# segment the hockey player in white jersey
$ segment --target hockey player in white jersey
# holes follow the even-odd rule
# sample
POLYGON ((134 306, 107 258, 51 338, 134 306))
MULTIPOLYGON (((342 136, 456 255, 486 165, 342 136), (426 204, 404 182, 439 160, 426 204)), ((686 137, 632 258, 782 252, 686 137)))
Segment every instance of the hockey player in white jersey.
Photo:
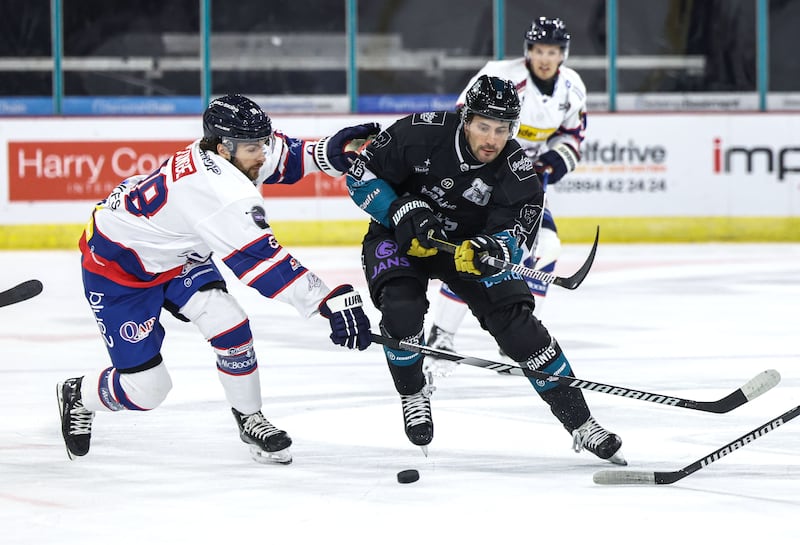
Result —
POLYGON ((176 153, 152 173, 125 180, 96 206, 80 240, 84 291, 111 359, 111 366, 59 383, 57 393, 67 454, 71 459, 88 454, 93 417, 97 411, 152 410, 162 403, 173 385, 160 352, 165 332, 159 318, 162 307, 198 328, 215 352, 218 375, 238 426, 241 440, 250 445, 251 453, 256 461, 291 463, 290 437, 263 416, 259 373, 248 316, 227 290, 222 275, 211 258, 214 253, 240 280, 266 297, 290 304, 305 318, 319 314, 330 321, 332 342, 363 351, 370 343, 370 323, 363 311, 359 294, 348 283, 331 289, 280 245, 269 226, 259 183, 294 183, 308 173, 322 171, 339 176, 357 155, 345 149, 352 140, 362 140, 380 131, 376 123, 350 127, 319 141, 298 140, 273 131, 270 118, 257 104, 242 95, 227 95, 212 101, 203 114, 203 137, 176 153))
MULTIPOLYGON (((580 159, 580 147, 584 139, 586 123, 586 88, 578 73, 564 65, 569 53, 570 35, 561 19, 538 17, 525 33, 523 57, 508 60, 490 61, 473 77, 458 98, 458 107, 463 105, 466 93, 480 76, 484 74, 511 80, 516 85, 522 104, 520 116, 520 129, 516 138, 528 156, 535 160, 534 166, 544 186, 556 183, 565 175, 575 169, 580 159)), ((428 344, 437 348, 454 351, 454 336, 466 313, 467 307, 444 283, 433 306, 434 321, 428 339, 428 344)), ((546 206, 538 236, 534 249, 526 248, 523 261, 526 266, 549 273, 553 272, 561 250, 561 244, 551 212, 546 206)), ((549 285, 532 279, 525 279, 536 298, 536 315, 540 316, 541 307, 549 285)), ((428 368, 434 375, 447 376, 455 366, 452 361, 428 359, 428 368)))

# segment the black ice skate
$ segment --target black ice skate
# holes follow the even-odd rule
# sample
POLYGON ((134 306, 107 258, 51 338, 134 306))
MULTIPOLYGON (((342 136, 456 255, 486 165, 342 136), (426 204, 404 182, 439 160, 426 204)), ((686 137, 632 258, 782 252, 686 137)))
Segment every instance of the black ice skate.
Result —
POLYGON ((243 414, 232 408, 232 412, 235 418, 240 431, 240 437, 242 441, 250 445, 250 452, 252 459, 260 463, 272 463, 289 464, 292 460, 291 454, 288 449, 293 442, 286 432, 278 429, 266 419, 260 411, 247 415, 243 414))
POLYGON ((426 457, 427 455, 427 445, 432 441, 433 435, 433 425, 430 400, 430 396, 433 390, 432 386, 426 385, 420 391, 415 394, 407 395, 401 395, 401 400, 406 434, 409 440, 415 445, 420 446, 426 457))
POLYGON ((596 422, 592 416, 585 423, 572 432, 573 440, 573 448, 575 452, 579 452, 583 449, 588 450, 600 458, 619 465, 627 465, 627 462, 621 452, 621 448, 622 442, 620 437, 606 430, 596 422))
POLYGON ((57 385, 57 397, 62 427, 62 432, 68 456, 71 460, 87 454, 90 448, 91 428, 95 413, 84 408, 81 395, 81 389, 82 377, 68 379, 57 385))

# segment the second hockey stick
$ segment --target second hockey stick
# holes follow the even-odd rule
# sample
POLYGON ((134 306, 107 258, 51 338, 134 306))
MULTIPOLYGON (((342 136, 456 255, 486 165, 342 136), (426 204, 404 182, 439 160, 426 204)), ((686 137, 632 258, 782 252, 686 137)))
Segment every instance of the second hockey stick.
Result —
POLYGON ((516 375, 547 382, 556 382, 560 385, 665 405, 713 413, 726 413, 750 401, 776 386, 780 380, 780 374, 772 369, 763 371, 736 390, 724 397, 715 401, 698 401, 611 385, 573 377, 553 375, 544 372, 475 357, 467 356, 414 343, 395 339, 378 334, 372 333, 373 342, 398 350, 405 350, 459 363, 492 370, 500 374, 516 375))
POLYGON ((33 279, 21 283, 11 288, 0 293, 0 307, 9 305, 27 300, 41 293, 43 289, 42 283, 39 280, 33 279))
POLYGON ((596 484, 609 485, 619 485, 630 484, 647 485, 670 484, 674 483, 701 469, 756 440, 800 415, 800 405, 788 411, 742 436, 728 443, 698 460, 676 471, 661 472, 657 471, 653 472, 624 470, 604 470, 596 472, 593 476, 593 480, 596 484))
MULTIPOLYGON (((492 257, 486 254, 480 256, 481 261, 501 270, 510 271, 525 277, 540 281, 547 284, 553 284, 567 289, 574 290, 582 283, 592 266, 596 254, 599 238, 599 226, 598 226, 593 244, 589 254, 582 266, 571 277, 559 277, 555 275, 492 257)), ((434 238, 431 230, 427 236, 434 244, 436 248, 453 254, 459 246, 448 241, 434 238)))

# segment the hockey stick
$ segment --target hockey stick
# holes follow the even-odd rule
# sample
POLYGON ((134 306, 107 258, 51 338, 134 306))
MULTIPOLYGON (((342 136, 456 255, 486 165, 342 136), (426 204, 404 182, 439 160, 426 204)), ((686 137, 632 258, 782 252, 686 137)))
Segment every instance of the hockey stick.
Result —
POLYGON ((761 372, 742 386, 726 396, 716 401, 696 401, 662 394, 658 394, 566 376, 561 376, 475 357, 460 355, 456 353, 395 339, 372 332, 372 341, 397 350, 406 350, 437 358, 449 360, 459 363, 492 370, 500 374, 516 375, 548 382, 556 382, 560 385, 665 405, 720 414, 728 412, 750 401, 774 387, 780 380, 780 374, 775 370, 770 369, 761 372))
POLYGON ((726 444, 720 448, 700 459, 676 471, 660 472, 635 471, 625 470, 604 470, 596 472, 593 476, 593 480, 596 484, 609 485, 632 484, 650 485, 657 484, 672 484, 743 447, 800 415, 800 406, 796 406, 778 417, 762 425, 748 433, 726 444))
MULTIPOLYGON (((599 239, 599 226, 598 226, 593 244, 588 257, 578 271, 569 277, 561 277, 513 263, 484 254, 480 256, 481 261, 501 270, 510 271, 547 284, 552 284, 572 290, 576 289, 584 280, 592 266, 595 256, 599 239)), ((455 244, 435 238, 431 229, 428 234, 428 239, 432 241, 437 248, 452 254, 459 246, 455 244)))
POLYGON ((42 292, 43 286, 39 280, 33 279, 21 283, 11 288, 0 293, 0 307, 5 306, 24 301, 33 297, 34 297, 42 292))

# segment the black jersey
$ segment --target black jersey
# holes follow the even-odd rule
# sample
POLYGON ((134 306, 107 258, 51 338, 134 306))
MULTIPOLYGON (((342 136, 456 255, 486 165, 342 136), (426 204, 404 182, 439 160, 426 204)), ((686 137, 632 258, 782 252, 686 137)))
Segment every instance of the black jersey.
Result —
POLYGON ((459 115, 449 112, 428 112, 409 115, 397 121, 373 140, 355 162, 348 174, 348 187, 353 200, 376 220, 389 228, 388 209, 394 199, 413 195, 427 202, 444 226, 451 240, 461 240, 480 234, 493 234, 508 231, 516 237, 520 245, 532 246, 538 227, 545 195, 533 167, 533 160, 528 158, 515 140, 510 140, 496 159, 490 163, 481 163, 474 158, 469 150, 459 115))

